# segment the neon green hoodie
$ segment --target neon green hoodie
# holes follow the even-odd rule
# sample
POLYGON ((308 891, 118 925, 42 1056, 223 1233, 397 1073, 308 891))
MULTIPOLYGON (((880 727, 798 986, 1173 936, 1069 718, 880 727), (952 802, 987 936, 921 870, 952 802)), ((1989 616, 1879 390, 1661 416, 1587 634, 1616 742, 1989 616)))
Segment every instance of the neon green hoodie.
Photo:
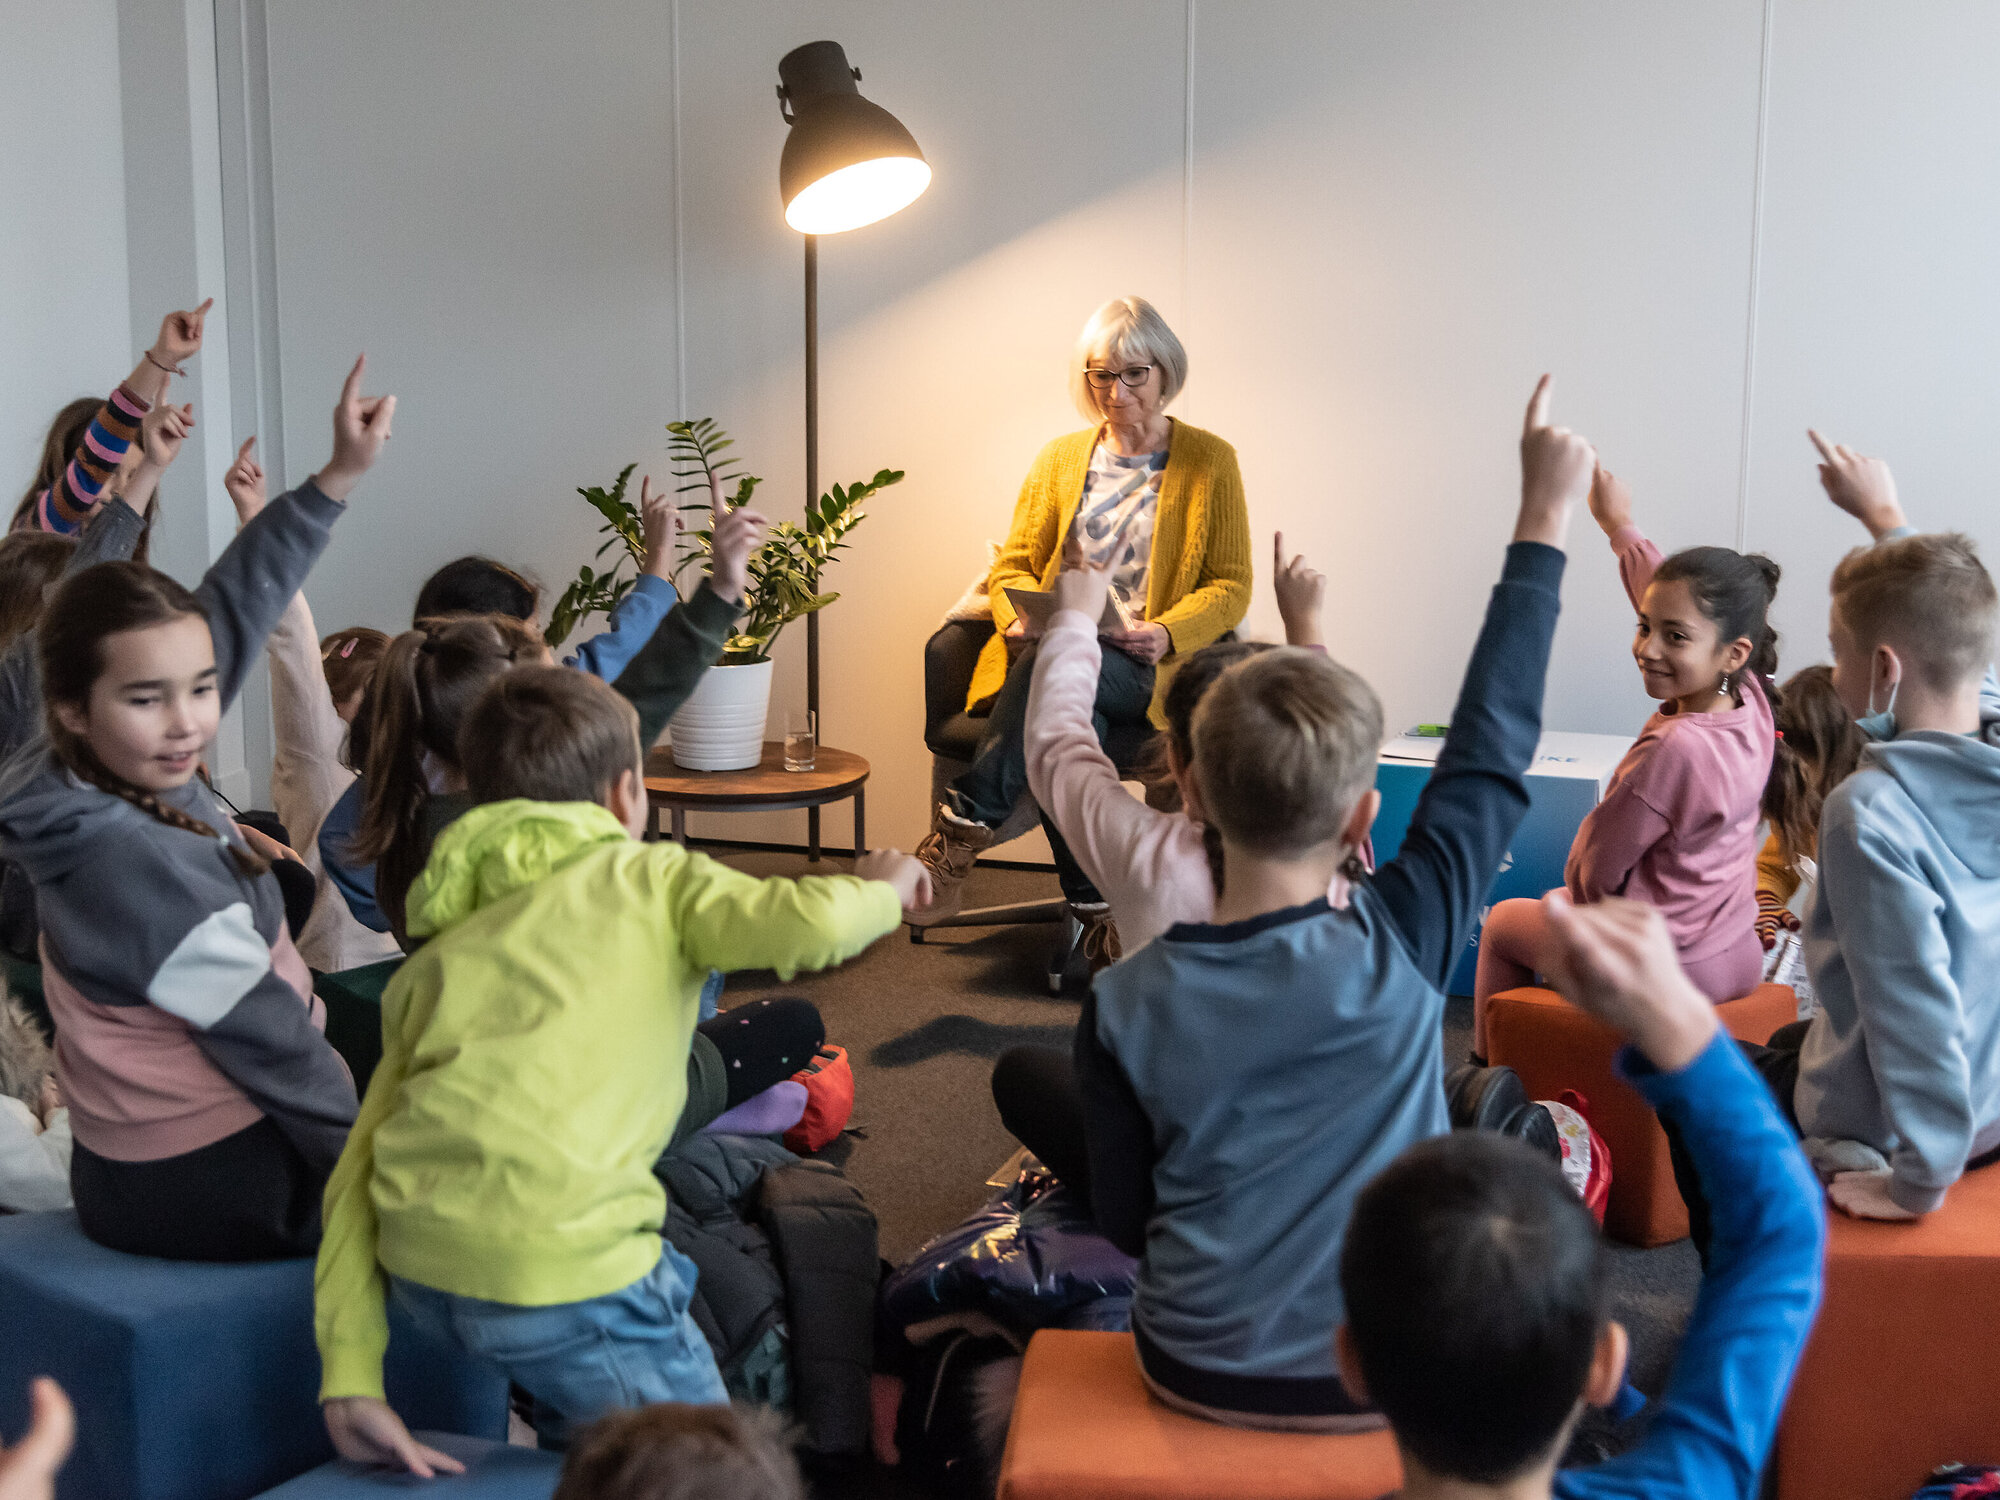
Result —
POLYGON ((321 1397, 380 1396, 387 1335, 384 1272, 457 1295, 532 1307, 586 1300, 621 1289, 650 1272, 659 1256, 666 1195, 651 1169, 682 1113, 690 1042, 706 971, 772 968, 782 977, 843 962, 898 925, 901 907, 892 886, 841 876, 757 880, 669 842, 637 843, 604 807, 516 800, 475 807, 441 834, 408 902, 411 933, 431 938, 398 971, 383 999, 383 1054, 327 1191, 316 1279, 316 1333, 324 1367, 321 1397))

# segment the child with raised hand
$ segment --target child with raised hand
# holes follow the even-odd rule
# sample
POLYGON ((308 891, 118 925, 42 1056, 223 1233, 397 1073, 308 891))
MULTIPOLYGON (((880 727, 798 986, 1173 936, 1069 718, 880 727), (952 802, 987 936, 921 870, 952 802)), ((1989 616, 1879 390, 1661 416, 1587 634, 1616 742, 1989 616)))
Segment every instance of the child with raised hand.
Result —
MULTIPOLYGON (((1109 940, 1099 951, 1097 967, 1140 948, 1178 921, 1205 921, 1212 914, 1215 892, 1201 826, 1183 811, 1161 812, 1127 795, 1092 723, 1102 649, 1096 626, 1109 592, 1110 570, 1089 564, 1079 553, 1055 580, 1056 604, 1038 648, 1024 730, 1030 789, 1090 880, 1106 897, 1109 940)), ((1164 705, 1166 769, 1185 794, 1185 772, 1192 761, 1191 722, 1202 692, 1226 666, 1269 647, 1261 643, 1223 642, 1193 653, 1183 665, 1164 705)), ((1289 644, 1320 647, 1319 604, 1326 581, 1299 557, 1286 561, 1281 533, 1274 540, 1276 588, 1289 644)), ((1122 536, 1113 538, 1106 552, 1115 555, 1122 536)))
MULTIPOLYGON (((375 678, 360 827, 340 848, 343 863, 370 867, 373 900, 401 944, 410 946, 403 908, 437 834, 471 804, 456 749, 464 715, 493 677, 518 665, 546 664, 550 653, 530 624, 506 614, 426 619, 390 644, 375 678)), ((713 524, 713 575, 688 599, 677 604, 621 671, 613 685, 639 712, 642 743, 650 746, 722 652, 747 588, 749 559, 769 522, 756 511, 719 505, 713 524)))
POLYGON ((1618 898, 1576 907, 1561 890, 1546 896, 1550 975, 1568 1000, 1629 1038, 1621 1069, 1687 1143, 1693 1167, 1719 1203, 1714 1249, 1669 1380, 1640 1445, 1592 1469, 1555 1470, 1583 1407, 1610 1405, 1621 1388, 1629 1346, 1625 1329, 1609 1317, 1609 1257, 1590 1215, 1554 1165, 1516 1139, 1461 1131, 1413 1146, 1367 1187, 1356 1204, 1339 1263, 1347 1316, 1338 1338, 1339 1366, 1350 1390, 1379 1407, 1391 1424, 1404 1465, 1403 1499, 1713 1500, 1754 1497, 1787 1392, 1820 1299, 1824 1220, 1810 1172, 1770 1097, 1717 1023, 1710 1001, 1680 970, 1672 929, 1654 907, 1618 898))
POLYGON ((1234 665, 1207 690, 1196 713, 1188 811, 1221 832, 1228 880, 1209 923, 1183 923, 1097 978, 1078 1025, 1074 1063, 1083 1094, 1090 1197, 1099 1229, 1141 1262, 1131 1318, 1142 1370, 1154 1395, 1179 1410, 1236 1425, 1343 1431, 1380 1422, 1340 1388, 1331 1337, 1342 1316, 1335 1260, 1355 1194, 1408 1144, 1450 1130, 1437 1043, 1447 977, 1528 803, 1525 775, 1540 734, 1540 707, 1570 517, 1588 489, 1595 454, 1585 439, 1548 423, 1546 376, 1531 401, 1521 443, 1523 487, 1513 535, 1440 757, 1398 855, 1336 908, 1327 899, 1335 875, 1366 838, 1380 799, 1372 784, 1382 733, 1380 704, 1364 681, 1317 652, 1277 648, 1234 665))
POLYGON ((272 505, 233 541, 193 592, 136 562, 101 564, 70 576, 51 601, 37 633, 47 743, 13 767, 0 794, 0 853, 19 864, 34 884, 40 915, 44 987, 60 1036, 56 1073, 74 1133, 72 1187, 84 1231, 111 1248, 171 1258, 238 1261, 302 1254, 318 1240, 318 1197, 354 1115, 355 1095, 344 1065, 320 1035, 307 972, 284 927, 282 897, 263 860, 232 838, 227 811, 196 775, 199 759, 280 612, 325 546, 348 495, 388 440, 395 398, 362 396, 358 360, 335 407, 333 456, 317 476, 272 505))
MULTIPOLYGON (((78 401, 64 408, 50 428, 36 479, 16 508, 9 530, 36 529, 64 534, 78 533, 108 491, 118 492, 112 476, 135 460, 130 453, 142 420, 165 395, 171 375, 181 373, 181 363, 200 351, 210 298, 193 310, 167 314, 157 340, 105 402, 78 401)), ((143 516, 144 503, 132 507, 143 516)))
MULTIPOLYGON (((1804 924, 1804 953, 1818 1008, 1810 1021, 1782 1029, 1763 1047, 1744 1048, 1801 1134, 1835 1206, 1860 1217, 1899 1220, 1934 1211, 1962 1173, 2000 1162, 2000 686, 1991 667, 2000 596, 1968 536, 1916 533, 1909 527, 1886 464, 1813 434, 1829 499, 1865 524, 1874 542, 1843 557, 1832 574, 1829 625, 1835 690, 1867 742, 1856 770, 1825 797, 1818 833, 1819 886, 1804 924)), ((1676 1170, 1698 1247, 1709 1241, 1713 1197, 1671 1131, 1676 1170)))
MULTIPOLYGON (((1630 495, 1622 481, 1600 467, 1591 486, 1590 509, 1618 557, 1621 577, 1639 619, 1631 650, 1647 694, 1662 703, 1619 764, 1601 801, 1579 826, 1565 869, 1565 887, 1579 901, 1617 893, 1650 902, 1667 915, 1683 970, 1717 1004, 1747 994, 1760 981, 1764 951, 1756 932, 1755 866, 1761 798, 1773 761, 1777 637, 1767 618, 1781 570, 1770 558, 1717 547, 1692 547, 1666 558, 1633 522, 1630 495)), ((1475 984, 1474 1061, 1486 1056, 1485 1016, 1493 994, 1533 982, 1551 942, 1539 901, 1518 898, 1495 905, 1481 930, 1475 984)))
POLYGON ((1757 861, 1757 933, 1768 954, 1778 948, 1780 933, 1796 933, 1802 925, 1799 914, 1809 907, 1817 882, 1817 830, 1825 798, 1856 767, 1863 741, 1833 686, 1831 667, 1816 664, 1795 674, 1783 684, 1776 718, 1778 738, 1772 769, 1760 806, 1771 831, 1757 861))
MULTIPOLYGON (((142 556, 147 534, 147 517, 159 478, 174 459, 194 421, 191 407, 161 404, 149 411, 141 421, 141 439, 127 455, 138 454, 123 482, 124 493, 99 499, 92 522, 79 537, 28 528, 9 533, 0 546, 9 557, 0 566, 0 588, 8 589, 6 640, 0 652, 0 768, 41 732, 44 711, 35 633, 55 576, 65 578, 101 563, 142 556)), ((14 862, 0 857, 0 946, 20 962, 38 962, 39 927, 32 884, 14 862)))
MULTIPOLYGON (((315 882, 310 913, 296 940, 300 955, 311 968, 324 972, 343 970, 398 955, 393 937, 369 930, 356 920, 325 870, 318 851, 318 834, 328 812, 356 777, 341 755, 361 689, 351 687, 345 701, 331 689, 309 605, 303 592, 295 593, 267 640, 275 750, 271 774, 272 805, 315 882)), ((248 524, 266 506, 266 476, 254 453, 255 435, 245 440, 223 480, 241 526, 248 524)))
POLYGON ((700 992, 710 969, 774 968, 782 977, 843 962, 898 925, 904 905, 928 899, 923 867, 893 850, 863 856, 852 875, 756 880, 670 841, 647 842, 641 722, 631 703, 583 672, 528 666, 497 675, 463 724, 459 755, 473 806, 441 833, 409 901, 409 930, 422 941, 383 996, 383 1054, 327 1196, 327 1229, 316 1280, 316 1316, 327 1427, 341 1455, 427 1473, 445 1464, 413 1439, 382 1396, 387 1300, 393 1298, 423 1327, 497 1363, 568 1426, 651 1401, 725 1402, 711 1348, 689 1312, 695 1266, 660 1238, 667 1202, 653 1165, 695 1105, 714 1114, 804 1067, 820 1034, 817 1013, 802 1000, 728 1012, 705 1033, 722 1089, 698 1101, 691 1094, 700 992))

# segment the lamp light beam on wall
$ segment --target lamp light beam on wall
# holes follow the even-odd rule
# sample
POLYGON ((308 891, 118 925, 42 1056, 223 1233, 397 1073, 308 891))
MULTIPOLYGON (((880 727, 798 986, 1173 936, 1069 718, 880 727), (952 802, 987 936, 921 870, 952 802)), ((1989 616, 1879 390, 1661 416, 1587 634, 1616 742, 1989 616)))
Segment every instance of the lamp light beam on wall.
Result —
MULTIPOLYGON (((780 59, 778 96, 783 117, 790 126, 780 160, 780 189, 786 223, 805 236, 805 332, 806 508, 810 515, 818 506, 817 236, 853 230, 889 217, 912 203, 929 185, 932 170, 908 130, 892 114, 860 95, 860 70, 851 67, 839 43, 823 40, 797 47, 780 59)), ((816 717, 819 711, 819 611, 807 615, 807 707, 816 717)), ((817 842, 818 808, 809 809, 813 841, 817 842)))

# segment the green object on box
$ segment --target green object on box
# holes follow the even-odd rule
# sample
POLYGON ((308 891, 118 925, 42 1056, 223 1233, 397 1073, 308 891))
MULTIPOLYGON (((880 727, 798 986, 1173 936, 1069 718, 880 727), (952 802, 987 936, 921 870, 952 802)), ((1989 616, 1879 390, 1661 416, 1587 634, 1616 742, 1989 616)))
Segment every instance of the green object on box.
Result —
POLYGON ((386 987, 404 959, 395 958, 347 970, 315 975, 314 989, 327 1008, 326 1039, 350 1066, 358 1094, 363 1094, 382 1055, 381 1006, 386 987))

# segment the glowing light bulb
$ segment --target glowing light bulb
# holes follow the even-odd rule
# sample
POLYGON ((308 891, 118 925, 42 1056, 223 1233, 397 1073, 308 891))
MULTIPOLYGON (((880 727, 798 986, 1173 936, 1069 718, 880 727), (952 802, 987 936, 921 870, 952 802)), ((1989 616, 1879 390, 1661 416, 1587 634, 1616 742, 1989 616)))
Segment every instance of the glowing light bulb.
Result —
POLYGON ((800 191, 785 210, 786 223, 796 231, 816 235, 837 233, 865 226, 894 214, 922 195, 932 178, 931 166, 919 158, 891 156, 856 163, 832 172, 800 191))

